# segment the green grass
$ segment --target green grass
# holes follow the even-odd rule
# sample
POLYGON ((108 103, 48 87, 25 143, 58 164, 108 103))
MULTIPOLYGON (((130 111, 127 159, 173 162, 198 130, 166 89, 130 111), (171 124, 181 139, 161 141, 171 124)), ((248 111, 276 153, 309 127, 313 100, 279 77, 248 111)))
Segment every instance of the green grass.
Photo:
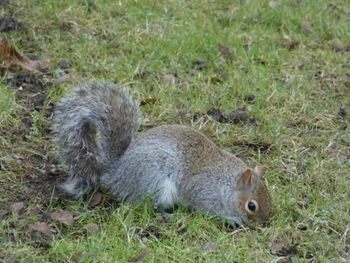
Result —
POLYGON ((29 83, 19 89, 4 78, 0 85, 0 210, 9 213, 0 218, 0 255, 6 261, 15 259, 20 262, 125 262, 140 255, 139 261, 152 262, 350 262, 350 147, 349 126, 350 98, 350 16, 348 3, 344 0, 326 1, 276 1, 277 7, 271 8, 268 1, 221 1, 149 0, 127 1, 97 0, 93 1, 13 0, 6 6, 0 6, 0 16, 11 14, 22 24, 23 30, 0 33, 0 38, 5 38, 23 54, 33 54, 41 59, 48 59, 53 76, 46 77, 47 84, 38 90, 29 83), (57 159, 50 131, 50 110, 63 94, 79 83, 92 78, 97 79, 109 79, 129 86, 133 97, 140 100, 152 98, 157 102, 142 107, 145 119, 143 130, 148 128, 147 124, 181 123, 198 128, 210 136, 222 147, 235 153, 251 165, 263 165, 274 202, 274 215, 269 225, 233 230, 226 227, 220 220, 181 208, 175 212, 173 219, 166 222, 145 203, 138 207, 124 205, 114 206, 108 199, 94 208, 89 208, 86 200, 73 201, 63 200, 45 190, 53 176, 48 174, 57 168, 57 159), (245 107, 249 117, 256 119, 257 125, 245 124, 220 123, 204 115, 193 119, 193 115, 217 108, 228 114, 240 107, 245 107), (76 212, 73 225, 68 227, 48 219, 46 214, 61 209, 76 212), (54 233, 52 240, 29 232, 28 225, 39 220, 47 222, 53 229, 54 233), (56 64, 63 59, 72 63, 68 71, 72 78, 58 85, 53 82, 62 72, 56 64), (11 212, 10 205, 23 200, 25 206, 18 217, 11 212), (87 233, 81 229, 90 222, 100 226, 100 233, 87 233), (217 44, 223 44, 233 52, 231 58, 220 53, 217 44), (243 100, 246 94, 254 94, 257 100, 253 103, 243 100), (198 59, 205 62, 204 70, 193 65, 198 59), (338 115, 340 108, 344 108, 348 114, 338 115), (312 24, 312 32, 305 26, 305 22, 312 24), (36 104, 43 104, 43 108, 34 109, 36 104), (38 103, 41 95, 45 102, 38 103))

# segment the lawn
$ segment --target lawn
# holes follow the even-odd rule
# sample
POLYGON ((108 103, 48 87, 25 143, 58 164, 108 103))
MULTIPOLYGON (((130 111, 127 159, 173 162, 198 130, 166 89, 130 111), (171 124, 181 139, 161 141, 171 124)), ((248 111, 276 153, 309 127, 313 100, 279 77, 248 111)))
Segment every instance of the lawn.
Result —
POLYGON ((218 1, 152 0, 61 0, 1 0, 0 5, 0 36, 22 55, 46 65, 46 70, 31 70, 2 59, 0 48, 0 188, 0 260, 10 262, 350 262, 350 3, 346 0, 275 0, 218 1), (74 87, 91 79, 110 80, 128 87, 133 98, 140 101, 143 118, 140 132, 161 124, 180 123, 199 129, 224 149, 234 153, 251 166, 262 165, 273 197, 274 214, 268 225, 249 224, 235 230, 217 218, 189 211, 182 207, 175 209, 172 219, 166 220, 152 209, 148 200, 138 206, 115 203, 109 193, 99 190, 79 200, 66 199, 59 194, 59 185, 67 176, 60 163, 51 131, 53 109, 61 97, 74 87))

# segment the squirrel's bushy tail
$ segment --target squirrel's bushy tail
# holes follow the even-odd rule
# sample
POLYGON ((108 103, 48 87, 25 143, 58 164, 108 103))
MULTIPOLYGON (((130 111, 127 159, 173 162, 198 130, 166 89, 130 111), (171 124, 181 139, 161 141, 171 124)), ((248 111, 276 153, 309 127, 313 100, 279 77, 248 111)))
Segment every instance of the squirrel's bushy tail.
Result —
POLYGON ((119 87, 118 85, 108 82, 90 82, 84 86, 75 88, 72 96, 63 99, 57 106, 55 110, 53 119, 54 123, 53 128, 61 156, 71 176, 63 186, 64 190, 77 198, 87 191, 95 187, 99 182, 99 178, 104 168, 109 165, 111 161, 116 161, 125 151, 129 145, 133 136, 139 125, 140 114, 138 104, 130 98, 127 89, 119 87))

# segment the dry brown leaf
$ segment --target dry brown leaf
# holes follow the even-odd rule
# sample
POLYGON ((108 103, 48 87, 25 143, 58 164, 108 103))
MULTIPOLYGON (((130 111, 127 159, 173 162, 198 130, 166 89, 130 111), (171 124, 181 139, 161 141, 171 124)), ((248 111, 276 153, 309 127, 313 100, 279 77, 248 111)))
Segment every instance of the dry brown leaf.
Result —
POLYGON ((148 98, 150 99, 146 99, 140 102, 141 107, 142 106, 148 104, 154 104, 157 100, 153 98, 148 98))
POLYGON ((32 71, 47 72, 48 68, 48 63, 46 62, 36 60, 32 60, 27 57, 22 55, 17 52, 15 48, 10 45, 7 40, 3 39, 0 39, 0 60, 3 61, 10 67, 14 65, 17 65, 27 70, 32 71))
POLYGON ((59 222, 64 224, 68 226, 73 224, 74 220, 73 217, 73 213, 69 211, 59 210, 61 211, 54 212, 50 214, 51 219, 59 222))
POLYGON ((313 33, 313 31, 314 33, 313 28, 310 22, 306 21, 303 22, 303 27, 305 31, 309 33, 313 33))
POLYGON ((100 228, 97 224, 93 223, 90 223, 85 225, 84 224, 83 229, 84 229, 91 233, 98 233, 100 232, 100 228))
POLYGON ((22 210, 24 207, 24 202, 17 202, 13 204, 10 207, 12 211, 15 216, 18 216, 21 209, 22 210))
POLYGON ((233 54, 230 48, 220 43, 217 46, 218 49, 222 56, 227 60, 232 61, 234 56, 233 55, 233 54))
POLYGON ((146 249, 145 250, 141 252, 141 254, 135 257, 131 258, 128 262, 132 263, 136 263, 141 262, 145 259, 146 256, 150 254, 150 251, 146 249))
POLYGON ((52 237, 53 233, 52 234, 52 229, 47 223, 38 221, 28 226, 29 230, 34 230, 42 233, 49 237, 52 237))
POLYGON ((95 192, 92 198, 89 203, 89 206, 93 207, 96 206, 100 203, 101 203, 102 199, 103 198, 101 193, 99 192, 95 192))

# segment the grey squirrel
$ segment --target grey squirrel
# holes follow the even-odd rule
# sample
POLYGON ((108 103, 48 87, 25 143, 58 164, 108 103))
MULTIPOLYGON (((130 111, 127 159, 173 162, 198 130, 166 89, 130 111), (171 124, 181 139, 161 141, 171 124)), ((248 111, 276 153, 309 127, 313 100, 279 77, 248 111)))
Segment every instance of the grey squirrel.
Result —
POLYGON ((107 187, 118 201, 138 203, 148 196, 153 196, 153 205, 161 209, 168 209, 180 202, 190 209, 198 210, 211 215, 216 215, 224 219, 233 226, 242 225, 249 219, 261 222, 267 221, 271 215, 272 208, 270 195, 265 183, 261 167, 248 168, 244 162, 232 154, 221 149, 203 134, 195 129, 180 125, 163 125, 144 132, 137 140, 133 141, 133 137, 139 126, 141 117, 138 103, 131 99, 127 89, 109 82, 90 82, 81 87, 75 88, 73 94, 61 100, 55 109, 53 129, 62 159, 70 174, 70 178, 63 184, 63 189, 73 196, 78 197, 100 185, 107 187))

